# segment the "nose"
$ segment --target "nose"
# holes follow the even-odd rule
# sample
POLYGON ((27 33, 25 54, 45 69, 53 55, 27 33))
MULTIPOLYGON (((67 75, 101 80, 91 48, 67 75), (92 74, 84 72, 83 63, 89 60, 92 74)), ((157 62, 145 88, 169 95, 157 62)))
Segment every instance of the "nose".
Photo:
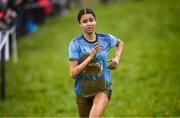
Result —
POLYGON ((87 25, 91 25, 92 23, 88 21, 87 24, 87 25))

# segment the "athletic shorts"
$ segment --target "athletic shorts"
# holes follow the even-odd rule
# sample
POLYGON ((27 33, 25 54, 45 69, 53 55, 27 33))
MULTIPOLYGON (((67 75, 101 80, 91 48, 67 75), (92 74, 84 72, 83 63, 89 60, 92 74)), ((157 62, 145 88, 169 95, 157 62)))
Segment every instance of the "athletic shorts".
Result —
MULTIPOLYGON (((95 95, 93 96, 88 97, 76 96, 76 101, 79 114, 80 117, 89 117, 89 114, 93 104, 93 102, 95 95)), ((108 97, 110 101, 112 90, 105 89, 101 91, 104 92, 108 97)))

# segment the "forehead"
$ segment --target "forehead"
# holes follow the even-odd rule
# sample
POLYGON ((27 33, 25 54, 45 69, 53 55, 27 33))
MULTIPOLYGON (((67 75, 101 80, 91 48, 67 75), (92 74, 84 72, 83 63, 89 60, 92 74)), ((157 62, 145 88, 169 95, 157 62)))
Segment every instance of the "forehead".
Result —
POLYGON ((86 19, 93 18, 95 17, 91 14, 85 14, 81 16, 81 20, 86 19))

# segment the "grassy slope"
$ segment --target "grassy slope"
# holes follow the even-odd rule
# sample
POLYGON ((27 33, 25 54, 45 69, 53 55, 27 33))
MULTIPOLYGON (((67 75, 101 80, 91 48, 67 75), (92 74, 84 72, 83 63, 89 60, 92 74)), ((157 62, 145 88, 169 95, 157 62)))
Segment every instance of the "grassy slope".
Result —
MULTIPOLYGON (((177 48, 180 47, 180 43, 178 40, 180 28, 179 19, 179 2, 177 1, 166 0, 156 1, 145 0, 140 2, 135 2, 131 1, 125 2, 121 2, 115 5, 101 6, 93 6, 93 8, 96 12, 97 16, 97 32, 106 32, 111 33, 120 38, 125 42, 125 47, 120 66, 117 70, 112 72, 113 86, 113 91, 112 98, 103 116, 179 116, 180 110, 179 80, 180 72, 178 60, 180 56, 177 48)), ((0 116, 77 116, 76 110, 75 99, 73 89, 73 80, 70 79, 68 73, 68 43, 72 38, 81 32, 75 21, 77 10, 75 10, 68 14, 51 19, 39 29, 39 31, 21 39, 18 43, 19 57, 19 63, 15 64, 11 61, 7 63, 7 100, 4 102, 0 102, 0 116)), ((113 50, 109 56, 112 57, 113 50)))

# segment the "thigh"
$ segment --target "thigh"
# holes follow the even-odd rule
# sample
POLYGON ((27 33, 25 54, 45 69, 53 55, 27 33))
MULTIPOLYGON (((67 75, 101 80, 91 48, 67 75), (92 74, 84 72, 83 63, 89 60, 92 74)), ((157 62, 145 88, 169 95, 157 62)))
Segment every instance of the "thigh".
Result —
POLYGON ((107 94, 102 91, 103 92, 100 92, 96 95, 94 99, 92 108, 90 112, 90 117, 101 117, 102 114, 105 108, 109 101, 109 98, 107 94))
POLYGON ((81 117, 89 117, 89 114, 92 107, 93 101, 93 97, 91 98, 87 98, 79 96, 77 96, 76 99, 77 106, 79 115, 81 117))

